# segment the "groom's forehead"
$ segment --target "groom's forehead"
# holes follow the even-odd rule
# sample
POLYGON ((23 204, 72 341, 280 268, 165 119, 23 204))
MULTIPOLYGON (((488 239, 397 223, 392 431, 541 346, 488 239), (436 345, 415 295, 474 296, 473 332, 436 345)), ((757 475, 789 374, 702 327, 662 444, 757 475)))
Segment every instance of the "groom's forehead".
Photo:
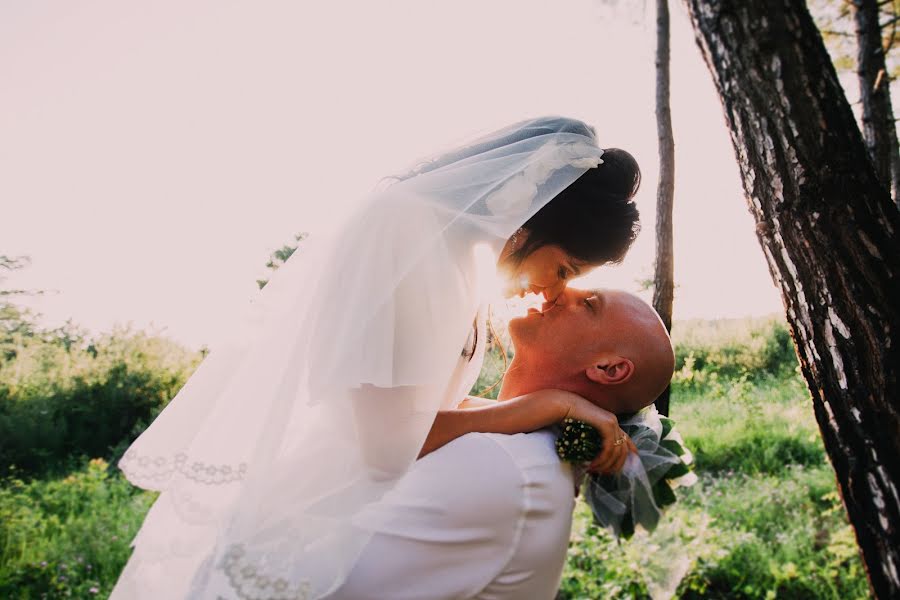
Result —
POLYGON ((655 313, 650 305, 634 294, 620 290, 601 288, 583 290, 583 298, 595 318, 591 321, 596 323, 599 328, 605 325, 613 326, 617 323, 625 322, 629 323, 638 322, 648 318, 655 313))

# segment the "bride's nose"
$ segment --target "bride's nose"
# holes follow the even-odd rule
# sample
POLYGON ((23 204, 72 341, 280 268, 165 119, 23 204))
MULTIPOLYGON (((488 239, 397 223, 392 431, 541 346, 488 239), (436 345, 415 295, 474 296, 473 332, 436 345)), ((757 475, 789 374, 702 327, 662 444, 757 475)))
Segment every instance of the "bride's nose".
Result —
POLYGON ((551 286, 543 289, 542 294, 547 302, 555 302, 562 296, 563 296, 566 289, 566 280, 561 280, 551 286))

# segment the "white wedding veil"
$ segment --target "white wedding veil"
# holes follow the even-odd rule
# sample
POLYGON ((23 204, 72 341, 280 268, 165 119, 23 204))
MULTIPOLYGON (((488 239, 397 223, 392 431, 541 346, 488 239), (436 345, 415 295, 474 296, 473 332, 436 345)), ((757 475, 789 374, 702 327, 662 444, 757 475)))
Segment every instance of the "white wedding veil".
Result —
POLYGON ((484 292, 476 247, 489 248, 495 257, 509 236, 537 211, 589 169, 603 162, 592 128, 575 119, 546 117, 517 123, 422 163, 373 192, 341 227, 327 235, 312 234, 259 293, 239 322, 222 325, 237 332, 212 350, 160 416, 130 446, 118 464, 132 484, 161 492, 134 541, 135 550, 114 591, 113 598, 167 598, 318 599, 340 586, 372 532, 356 518, 367 504, 377 501, 414 463, 439 408, 455 405, 469 390, 455 389, 452 376, 484 292))

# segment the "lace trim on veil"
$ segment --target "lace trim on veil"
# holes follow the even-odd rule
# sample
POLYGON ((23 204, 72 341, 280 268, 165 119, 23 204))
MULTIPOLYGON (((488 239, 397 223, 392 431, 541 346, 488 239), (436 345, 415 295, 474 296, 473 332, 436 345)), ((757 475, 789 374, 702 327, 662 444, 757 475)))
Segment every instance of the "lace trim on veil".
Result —
POLYGON ((141 455, 133 450, 128 450, 123 456, 118 463, 119 468, 125 473, 129 481, 142 486, 147 485, 154 487, 168 480, 174 472, 178 472, 190 479, 206 485, 219 485, 243 480, 247 471, 247 463, 242 462, 235 465, 223 464, 217 465, 200 461, 189 461, 186 453, 180 452, 172 456, 153 456, 141 455))
POLYGON ((310 596, 310 582, 306 580, 292 585, 287 579, 270 577, 258 566, 253 565, 245 560, 246 552, 242 544, 236 544, 229 547, 223 560, 222 569, 227 577, 232 588, 241 600, 308 600, 310 596))

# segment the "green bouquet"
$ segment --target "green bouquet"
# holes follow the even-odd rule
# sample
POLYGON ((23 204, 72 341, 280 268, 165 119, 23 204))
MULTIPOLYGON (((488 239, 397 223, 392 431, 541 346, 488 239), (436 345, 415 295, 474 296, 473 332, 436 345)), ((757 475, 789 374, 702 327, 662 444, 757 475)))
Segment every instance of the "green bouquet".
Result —
MULTIPOLYGON (((620 419, 620 426, 635 442, 646 478, 639 481, 634 478, 618 475, 589 474, 585 496, 599 525, 610 528, 617 536, 627 539, 633 535, 637 524, 652 532, 657 526, 662 510, 676 502, 675 487, 691 485, 697 480, 692 471, 692 457, 684 446, 681 436, 675 431, 673 420, 659 415, 661 430, 651 427, 647 422, 658 414, 653 410, 620 419), (640 482, 645 481, 651 486, 648 491, 640 482), (624 506, 624 512, 609 507, 624 506), (652 495, 652 502, 647 501, 647 495, 652 495), (635 515, 635 506, 641 510, 635 515)), ((600 451, 603 441, 600 432, 586 423, 567 418, 562 422, 556 442, 556 450, 561 460, 579 465, 592 461, 600 451)))

